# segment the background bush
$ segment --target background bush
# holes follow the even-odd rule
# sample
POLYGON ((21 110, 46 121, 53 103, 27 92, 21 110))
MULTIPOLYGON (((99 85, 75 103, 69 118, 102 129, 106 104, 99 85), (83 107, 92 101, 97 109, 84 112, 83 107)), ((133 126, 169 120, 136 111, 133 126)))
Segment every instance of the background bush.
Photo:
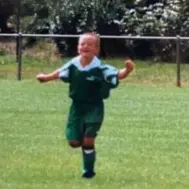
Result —
MULTIPOLYGON (((21 0, 22 7, 21 12, 21 28, 23 33, 40 33, 63 34, 79 34, 84 32, 95 31, 102 35, 137 35, 146 36, 150 35, 155 36, 174 36, 179 35, 184 36, 188 36, 189 32, 189 0, 112 0, 108 1, 104 0, 76 0, 72 1, 66 0, 21 0)), ((114 56, 129 56, 142 59, 151 58, 155 60, 171 61, 175 59, 175 41, 141 40, 128 40, 102 39, 101 51, 101 55, 105 57, 114 56)), ((15 24, 15 16, 18 0, 13 3, 10 1, 4 0, 0 0, 0 10, 1 14, 5 15, 1 21, 0 27, 9 21, 15 24), (1 9, 5 10, 2 13, 1 9)), ((72 56, 76 54, 76 47, 77 39, 70 38, 68 39, 55 39, 54 42, 61 53, 67 56, 72 56)), ((182 43, 182 59, 187 62, 189 60, 188 51, 189 45, 186 41, 182 43)), ((27 45, 32 45, 35 41, 35 39, 29 38, 27 45)))

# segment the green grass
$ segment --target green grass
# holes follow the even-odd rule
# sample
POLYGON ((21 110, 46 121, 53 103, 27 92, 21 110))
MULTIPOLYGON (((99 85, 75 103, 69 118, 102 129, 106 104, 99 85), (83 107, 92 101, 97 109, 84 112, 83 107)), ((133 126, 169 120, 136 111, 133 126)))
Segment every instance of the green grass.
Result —
MULTIPOLYGON (((177 82, 177 68, 176 64, 165 64, 160 62, 146 61, 136 61, 136 68, 132 74, 128 79, 128 81, 134 83, 155 85, 168 86, 175 86, 177 82)), ((39 72, 43 72, 47 73, 59 67, 68 60, 67 58, 59 61, 48 61, 40 58, 34 58, 30 56, 24 56, 22 60, 22 78, 27 79, 34 78, 39 72)), ((0 56, 0 79, 10 79, 14 80, 17 79, 17 65, 15 62, 15 57, 11 55, 9 56, 0 56)), ((184 88, 189 86, 189 64, 181 64, 181 84, 184 88)), ((123 67, 124 63, 124 60, 118 59, 106 59, 105 62, 113 65, 119 68, 123 67)))
MULTIPOLYGON (((97 176, 91 180, 85 180, 81 179, 81 162, 82 162, 80 149, 71 149, 67 144, 64 131, 70 104, 70 100, 68 97, 68 85, 61 82, 52 82, 45 84, 38 83, 35 79, 35 75, 40 71, 49 71, 59 65, 48 64, 48 68, 45 67, 46 63, 33 62, 32 64, 24 63, 23 82, 16 81, 12 63, 8 64, 0 65, 1 74, 0 87, 0 189, 81 189, 85 188, 96 189, 115 189, 119 188, 124 189, 189 189, 189 121, 188 116, 189 108, 188 97, 189 91, 188 87, 178 88, 174 86, 171 74, 174 69, 174 65, 147 65, 137 61, 137 68, 127 81, 123 81, 117 89, 112 91, 111 98, 105 101, 106 107, 106 114, 104 123, 97 139, 97 159, 96 168, 97 176), (158 80, 152 79, 153 73, 157 72, 158 80), (164 83, 162 77, 167 78, 164 83)), ((113 61, 113 63, 119 67, 121 62, 113 61)))

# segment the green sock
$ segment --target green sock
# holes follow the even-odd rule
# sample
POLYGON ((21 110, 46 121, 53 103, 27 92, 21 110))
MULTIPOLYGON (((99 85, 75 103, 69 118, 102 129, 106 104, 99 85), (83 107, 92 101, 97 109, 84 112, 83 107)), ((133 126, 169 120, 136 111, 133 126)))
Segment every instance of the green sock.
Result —
POLYGON ((94 166, 96 158, 96 154, 95 149, 82 149, 83 155, 83 165, 84 171, 94 171, 94 166))

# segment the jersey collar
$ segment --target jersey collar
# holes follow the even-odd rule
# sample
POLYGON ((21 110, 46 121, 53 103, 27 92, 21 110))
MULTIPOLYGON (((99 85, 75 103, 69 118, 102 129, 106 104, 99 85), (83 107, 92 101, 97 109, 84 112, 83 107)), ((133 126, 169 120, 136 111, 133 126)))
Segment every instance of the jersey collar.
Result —
POLYGON ((73 62, 73 63, 79 70, 83 71, 87 71, 100 66, 101 64, 100 60, 95 56, 91 62, 91 63, 84 67, 81 66, 80 59, 82 57, 78 56, 77 56, 73 62))

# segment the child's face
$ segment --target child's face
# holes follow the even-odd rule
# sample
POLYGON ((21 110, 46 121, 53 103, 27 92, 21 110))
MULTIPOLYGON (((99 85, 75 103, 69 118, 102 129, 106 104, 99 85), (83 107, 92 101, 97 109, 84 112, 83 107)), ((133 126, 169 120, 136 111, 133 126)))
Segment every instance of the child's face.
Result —
POLYGON ((78 54, 83 57, 86 58, 90 58, 88 59, 92 58, 98 54, 98 51, 99 47, 98 49, 97 38, 94 36, 88 35, 84 35, 80 37, 78 44, 78 54))

